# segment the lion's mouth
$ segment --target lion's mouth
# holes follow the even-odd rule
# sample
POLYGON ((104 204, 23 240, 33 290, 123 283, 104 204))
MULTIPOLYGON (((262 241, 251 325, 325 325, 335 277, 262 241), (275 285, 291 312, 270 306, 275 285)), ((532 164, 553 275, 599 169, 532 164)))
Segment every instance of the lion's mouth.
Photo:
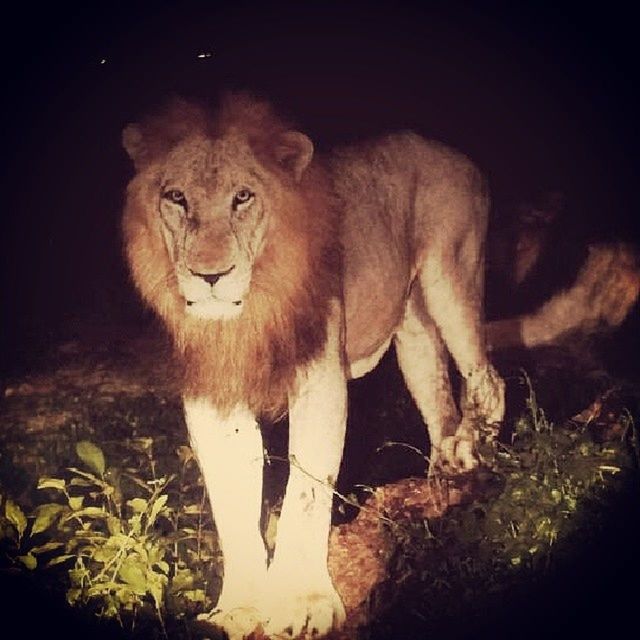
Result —
POLYGON ((235 318, 242 312, 243 300, 225 300, 214 297, 210 297, 203 300, 185 300, 186 313, 197 318, 205 320, 221 320, 235 318))
MULTIPOLYGON (((203 302, 207 302, 205 301, 197 301, 187 300, 186 303, 187 306, 192 306, 196 304, 200 304, 203 302)), ((240 306, 242 304, 242 300, 238 300, 236 301, 229 301, 229 303, 236 306, 240 306)), ((218 301, 220 300, 218 299, 214 299, 218 301)), ((222 302, 227 302, 225 301, 219 301, 222 302)))

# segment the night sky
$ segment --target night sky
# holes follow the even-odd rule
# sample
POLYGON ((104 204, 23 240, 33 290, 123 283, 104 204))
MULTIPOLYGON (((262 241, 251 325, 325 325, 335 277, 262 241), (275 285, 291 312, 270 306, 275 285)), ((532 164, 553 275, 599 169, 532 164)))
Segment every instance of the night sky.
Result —
POLYGON ((244 88, 269 96, 312 137, 319 149, 399 128, 410 128, 453 145, 470 155, 487 172, 496 203, 518 199, 545 188, 561 188, 568 196, 576 232, 630 237, 635 231, 636 199, 634 191, 638 136, 635 93, 637 74, 631 16, 622 13, 603 15, 589 8, 515 9, 493 3, 455 9, 425 9, 411 3, 178 3, 156 2, 151 9, 114 7, 112 2, 80 10, 57 3, 48 9, 23 7, 14 18, 5 20, 2 47, 4 123, 2 165, 4 249, 2 259, 2 370, 6 370, 54 340, 71 338, 88 323, 138 323, 145 318, 127 281, 118 233, 123 190, 132 171, 119 142, 122 128, 174 93, 210 100, 223 88, 244 88))
POLYGON ((639 158, 637 20, 630 9, 614 12, 607 3, 555 4, 545 8, 521 7, 516 3, 421 3, 331 2, 262 3, 237 1, 201 3, 156 2, 144 9, 141 3, 88 3, 81 9, 58 1, 43 8, 24 2, 3 16, 1 44, 3 133, 1 158, 3 245, 0 267, 0 378, 28 370, 51 344, 81 336, 90 326, 140 327, 149 321, 128 280, 119 233, 123 192, 133 171, 120 143, 122 128, 176 93, 209 101, 225 88, 246 89, 268 96, 312 138, 320 151, 395 129, 408 128, 450 144, 471 156, 488 176, 497 209, 546 189, 562 189, 568 200, 565 247, 592 238, 640 239, 636 225, 639 158))

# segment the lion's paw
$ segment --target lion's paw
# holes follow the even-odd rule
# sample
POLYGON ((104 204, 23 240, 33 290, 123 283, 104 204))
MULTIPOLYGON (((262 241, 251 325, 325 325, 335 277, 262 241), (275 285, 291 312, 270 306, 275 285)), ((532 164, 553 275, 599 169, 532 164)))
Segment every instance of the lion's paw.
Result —
POLYGON ((489 424, 496 424, 503 421, 505 410, 505 383, 500 375, 492 365, 488 364, 468 373, 465 377, 466 396, 463 405, 463 412, 470 417, 476 417, 489 424))
POLYGON ((433 476, 441 474, 450 475, 468 472, 475 470, 479 465, 479 459, 476 453, 476 439, 471 431, 467 429, 459 429, 456 434, 449 436, 445 436, 442 440, 439 447, 432 451, 429 475, 433 476))
POLYGON ((273 599, 267 603, 265 609, 268 619, 265 630, 266 634, 272 638, 300 638, 322 637, 343 624, 346 617, 344 606, 340 597, 333 586, 330 582, 315 588, 311 587, 296 591, 292 594, 292 586, 288 590, 291 595, 280 592, 273 593, 273 599))
POLYGON ((250 606, 244 607, 237 607, 230 609, 215 609, 211 612, 207 614, 199 614, 198 620, 214 626, 224 631, 227 635, 229 640, 243 640, 262 628, 263 624, 263 617, 260 611, 256 607, 250 606))

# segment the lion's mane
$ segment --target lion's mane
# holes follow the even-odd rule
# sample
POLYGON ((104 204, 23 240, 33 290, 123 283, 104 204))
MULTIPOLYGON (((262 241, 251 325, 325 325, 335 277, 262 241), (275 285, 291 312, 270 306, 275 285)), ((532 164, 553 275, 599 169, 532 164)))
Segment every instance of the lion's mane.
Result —
POLYGON ((326 340, 326 322, 332 297, 341 297, 341 250, 339 242, 339 209, 328 175, 320 162, 314 159, 299 183, 273 159, 272 148, 277 136, 291 127, 276 116, 269 105, 245 95, 234 94, 224 97, 216 115, 200 107, 179 100, 142 124, 144 151, 135 176, 128 187, 123 223, 125 250, 134 283, 145 301, 158 313, 171 334, 183 375, 183 391, 186 396, 207 396, 224 412, 239 403, 247 403, 256 414, 273 419, 285 413, 288 394, 294 391, 296 372, 320 351, 326 340), (170 149, 196 132, 213 137, 223 136, 232 130, 245 136, 255 154, 273 177, 270 208, 271 212, 263 250, 254 263, 250 290, 239 318, 215 321, 198 319, 186 314, 184 302, 178 292, 174 267, 162 239, 158 209, 160 168, 170 149))

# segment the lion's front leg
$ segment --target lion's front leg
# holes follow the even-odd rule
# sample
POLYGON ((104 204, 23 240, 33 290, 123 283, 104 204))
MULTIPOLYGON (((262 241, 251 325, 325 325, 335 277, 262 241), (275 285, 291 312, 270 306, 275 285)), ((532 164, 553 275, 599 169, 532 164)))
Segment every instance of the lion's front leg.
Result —
POLYGON ((261 432, 253 415, 244 407, 238 407, 227 416, 221 415, 207 399, 184 399, 185 416, 193 447, 199 461, 212 509, 224 562, 224 577, 222 591, 214 611, 202 617, 226 630, 231 640, 238 640, 250 634, 264 620, 260 610, 260 604, 265 585, 267 560, 265 545, 259 529, 262 500, 263 449, 261 432))
POLYGON ((338 327, 333 325, 329 332, 329 340, 325 353, 299 376, 297 394, 290 399, 290 436, 289 441, 290 473, 278 526, 275 553, 268 571, 265 611, 268 618, 267 633, 278 636, 323 635, 344 622, 345 614, 342 602, 330 578, 327 566, 328 544, 334 487, 342 456, 347 414, 346 381, 339 352, 338 327))

